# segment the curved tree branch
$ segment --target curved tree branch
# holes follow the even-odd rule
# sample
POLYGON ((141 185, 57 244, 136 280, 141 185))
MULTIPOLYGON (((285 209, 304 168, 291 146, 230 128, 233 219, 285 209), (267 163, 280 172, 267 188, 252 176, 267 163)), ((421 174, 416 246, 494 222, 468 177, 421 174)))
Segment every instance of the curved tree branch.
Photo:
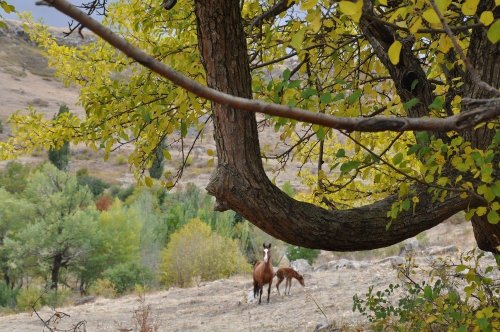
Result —
MULTIPOLYGON (((420 98, 422 107, 413 107, 419 110, 416 114, 410 114, 410 118, 382 117, 366 118, 360 117, 356 118, 338 117, 326 114, 313 112, 297 108, 282 105, 266 103, 248 98, 243 98, 228 94, 204 86, 179 73, 135 47, 93 19, 65 0, 46 0, 37 2, 37 4, 50 5, 76 20, 102 38, 110 44, 141 64, 169 80, 173 83, 200 97, 241 110, 256 113, 262 113, 320 125, 331 128, 352 131, 374 132, 381 131, 418 131, 429 130, 435 132, 441 132, 461 130, 495 118, 500 116, 500 100, 493 106, 487 110, 476 111, 471 109, 469 112, 441 119, 437 118, 421 118, 427 114, 427 106, 434 100, 429 95, 428 89, 423 89, 426 95, 420 98)), ((403 98, 409 95, 408 81, 416 74, 412 71, 405 71, 400 73, 398 81, 401 88, 405 90, 402 100, 408 100, 414 97, 411 93, 411 98, 403 98)), ((426 81, 424 75, 421 81, 426 81)), ((366 24, 371 27, 372 22, 366 24)), ((389 48, 390 44, 383 49, 389 48)))
MULTIPOLYGON (((316 123, 321 119, 331 121, 329 127, 353 130, 420 130, 425 129, 440 130, 437 124, 444 125, 451 119, 404 119, 382 118, 366 123, 358 119, 336 118, 281 106, 252 101, 251 81, 246 43, 238 2, 223 0, 195 0, 199 45, 207 75, 207 82, 211 89, 196 84, 133 47, 72 7, 65 0, 51 0, 50 3, 60 10, 79 20, 86 26, 115 46, 144 65, 197 95, 213 101, 214 132, 218 155, 218 165, 207 188, 208 192, 216 197, 218 210, 233 209, 269 234, 293 244, 314 248, 343 251, 364 250, 388 246, 413 236, 440 223, 457 212, 480 204, 472 198, 464 199, 456 195, 449 196, 443 201, 434 201, 433 195, 417 184, 413 188, 420 200, 414 211, 401 212, 387 230, 388 220, 387 213, 398 197, 392 196, 375 203, 358 208, 330 211, 311 204, 297 201, 288 196, 271 183, 264 171, 260 157, 257 127, 254 112, 261 112, 316 123), (424 120, 428 126, 416 126, 416 120, 424 120)), ((495 103, 494 110, 486 119, 476 113, 483 121, 497 117, 500 111, 499 105, 495 103)))

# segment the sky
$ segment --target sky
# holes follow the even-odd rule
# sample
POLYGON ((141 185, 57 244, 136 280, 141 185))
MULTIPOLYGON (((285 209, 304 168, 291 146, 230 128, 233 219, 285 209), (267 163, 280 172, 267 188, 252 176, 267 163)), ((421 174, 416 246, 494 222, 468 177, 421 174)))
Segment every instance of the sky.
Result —
MULTIPOLYGON (((16 7, 16 10, 20 12, 24 11, 28 11, 33 13, 35 20, 42 19, 43 23, 51 26, 62 27, 66 27, 68 23, 71 19, 64 15, 60 13, 55 9, 50 7, 44 6, 35 6, 36 0, 8 0, 8 3, 16 7)), ((2 17, 9 19, 18 19, 17 14, 6 14, 2 12, 2 17)), ((70 0, 68 1, 74 4, 80 4, 82 0, 70 0)))

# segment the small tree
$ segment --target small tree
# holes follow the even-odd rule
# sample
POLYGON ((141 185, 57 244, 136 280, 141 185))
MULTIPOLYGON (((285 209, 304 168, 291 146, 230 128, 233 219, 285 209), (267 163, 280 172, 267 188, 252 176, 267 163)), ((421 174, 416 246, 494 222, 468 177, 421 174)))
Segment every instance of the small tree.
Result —
POLYGON ((12 252, 11 261, 15 261, 19 269, 35 264, 36 271, 42 275, 50 275, 51 289, 57 289, 60 275, 62 269, 76 266, 82 263, 91 251, 92 239, 96 236, 97 222, 97 212, 90 203, 92 196, 88 189, 78 185, 75 177, 59 170, 50 164, 45 164, 38 172, 34 173, 27 185, 23 195, 35 208, 31 220, 25 220, 25 228, 9 237, 5 244, 12 252))
POLYGON ((2 187, 9 192, 14 194, 17 193, 21 193, 25 189, 27 181, 28 176, 30 172, 30 167, 17 162, 9 162, 4 170, 0 172, 0 187, 2 187))
POLYGON ((160 179, 163 174, 164 169, 163 162, 164 158, 163 153, 163 140, 156 148, 154 152, 154 158, 152 164, 152 165, 149 170, 150 175, 151 177, 156 179, 160 179))
MULTIPOLYGON (((69 142, 65 141, 60 148, 50 148, 48 154, 49 161, 60 170, 67 171, 69 162, 70 151, 69 142)), ((69 108, 64 104, 60 106, 58 113, 54 118, 55 120, 61 116, 62 114, 69 113, 69 108)))

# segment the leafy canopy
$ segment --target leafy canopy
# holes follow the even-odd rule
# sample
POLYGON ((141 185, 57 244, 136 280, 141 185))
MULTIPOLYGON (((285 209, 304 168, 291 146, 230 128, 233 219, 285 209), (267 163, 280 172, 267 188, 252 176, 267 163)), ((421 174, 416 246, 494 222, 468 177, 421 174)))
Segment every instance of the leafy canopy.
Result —
MULTIPOLYGON (((499 42, 500 21, 492 15, 499 2, 479 8, 479 0, 469 0, 462 3, 436 0, 437 12, 428 1, 406 0, 397 5, 384 0, 373 3, 377 19, 395 32, 387 51, 387 60, 375 55, 374 49, 360 27, 364 2, 309 0, 285 3, 291 8, 269 19, 265 14, 275 3, 271 1, 250 0, 244 2, 241 10, 251 62, 253 93, 258 99, 303 108, 315 112, 351 117, 382 115, 404 116, 416 110, 425 110, 431 117, 445 117, 461 112, 464 63, 454 48, 451 38, 444 32, 438 13, 453 30, 457 44, 467 51, 470 39, 470 26, 483 26, 490 43, 499 42), (403 48, 411 42, 413 55, 420 61, 428 82, 432 82, 434 99, 425 106, 419 98, 405 99, 396 88, 386 64, 398 65, 404 59, 403 48)), ((498 134, 486 149, 477 148, 453 132, 437 139, 428 133, 348 133, 287 119, 266 116, 265 123, 281 135, 279 144, 287 144, 287 152, 276 156, 274 146, 262 146, 263 153, 285 165, 289 159, 321 166, 301 168, 300 176, 313 194, 296 196, 300 199, 341 209, 377 201, 397 191, 401 199, 394 203, 387 216, 394 219, 402 211, 411 211, 419 201, 418 193, 411 191, 410 183, 419 182, 428 185, 436 200, 444 200, 451 193, 460 193, 464 198, 475 196, 483 199, 483 206, 470 210, 467 216, 486 216, 490 223, 499 223, 500 182, 493 174, 500 136, 497 123, 484 124, 498 134)), ((28 27, 31 37, 41 45, 60 78, 67 84, 75 84, 81 88, 80 101, 86 112, 84 119, 68 114, 51 122, 35 112, 13 115, 10 120, 16 136, 1 146, 0 155, 4 158, 39 147, 52 148, 60 146, 67 140, 104 149, 106 159, 115 147, 132 142, 136 146, 129 159, 140 177, 154 162, 156 152, 161 150, 167 163, 173 159, 170 152, 174 143, 186 139, 189 127, 201 132, 208 120, 209 104, 145 69, 101 40, 93 41, 78 48, 58 45, 45 28, 33 24, 28 27)), ((134 45, 195 80, 205 84, 205 74, 197 47, 196 25, 192 1, 180 1, 169 11, 162 9, 159 0, 150 4, 135 0, 111 3, 103 22, 134 45)), ((416 79, 403 83, 409 91, 420 89, 424 82, 416 79)), ((173 185, 176 175, 166 171, 164 175, 168 186, 173 185)), ((141 176, 148 186, 154 182, 149 176, 141 176)))

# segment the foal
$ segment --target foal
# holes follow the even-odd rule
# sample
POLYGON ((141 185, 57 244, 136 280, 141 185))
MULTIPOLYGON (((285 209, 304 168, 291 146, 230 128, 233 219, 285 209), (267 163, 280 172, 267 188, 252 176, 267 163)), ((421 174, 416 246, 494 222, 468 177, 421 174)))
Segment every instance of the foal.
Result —
POLYGON ((269 284, 268 291, 267 301, 269 304, 269 299, 272 282, 274 275, 272 266, 271 251, 271 242, 267 247, 264 242, 263 246, 264 250, 264 261, 258 261, 254 266, 253 274, 254 290, 254 298, 259 294, 259 304, 261 304, 261 299, 264 285, 269 284))
POLYGON ((280 293, 279 286, 282 281, 286 278, 285 289, 285 296, 287 293, 287 287, 288 289, 288 295, 290 295, 290 291, 292 282, 292 278, 293 278, 297 279, 302 286, 306 286, 304 284, 304 279, 302 275, 301 275, 293 269, 291 268, 283 267, 285 268, 280 268, 276 273, 276 275, 278 279, 276 286, 278 291, 278 294, 281 295, 280 293))

